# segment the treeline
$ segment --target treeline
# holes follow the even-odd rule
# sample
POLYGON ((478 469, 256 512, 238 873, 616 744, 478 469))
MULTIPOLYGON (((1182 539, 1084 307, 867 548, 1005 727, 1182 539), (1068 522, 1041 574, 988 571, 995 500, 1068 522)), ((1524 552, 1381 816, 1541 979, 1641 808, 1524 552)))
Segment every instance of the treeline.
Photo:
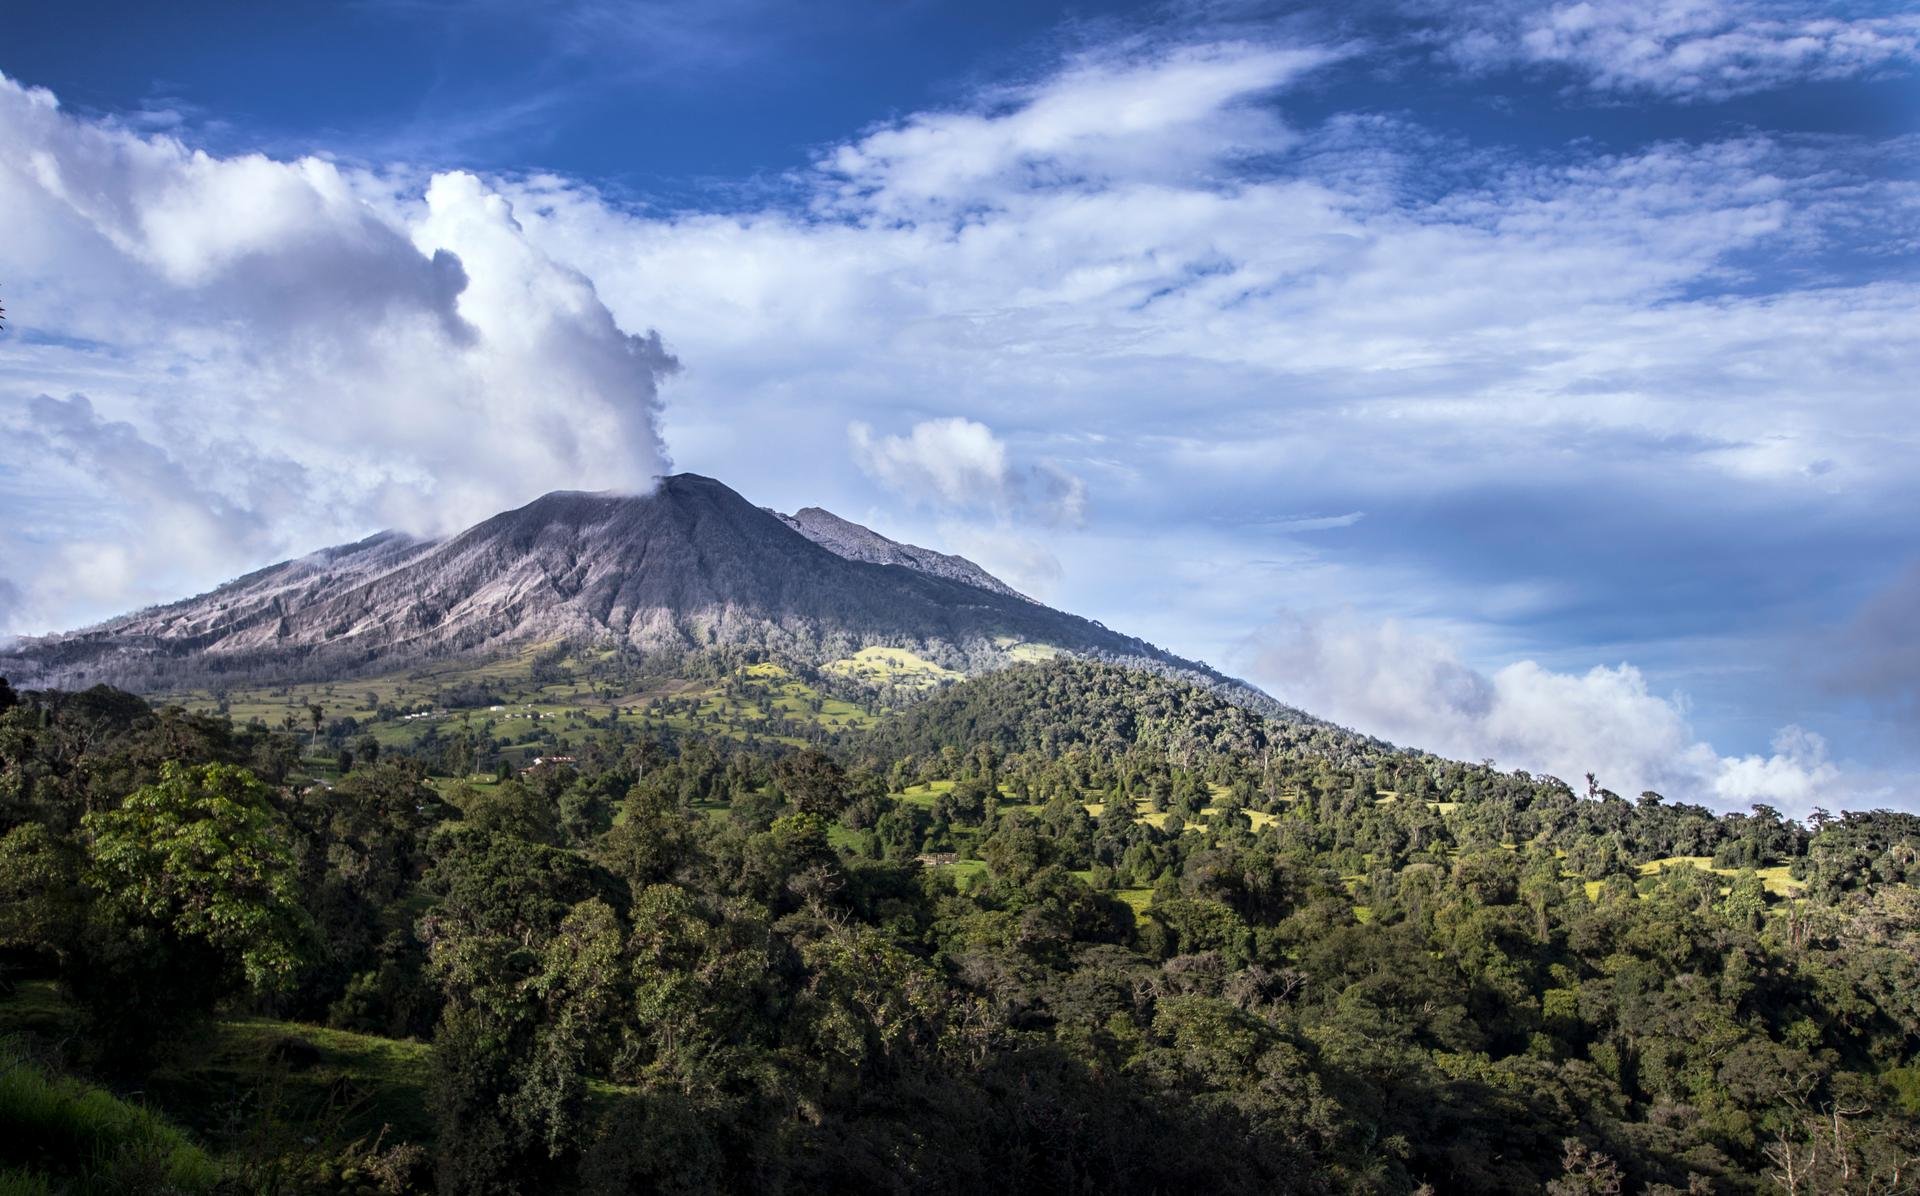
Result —
MULTIPOLYGON (((1203 692, 1102 665, 1016 669, 949 688, 869 734, 803 752, 690 735, 639 741, 609 726, 575 760, 494 783, 443 782, 392 752, 326 786, 293 784, 297 741, 100 692, 0 698, 0 950, 14 980, 53 979, 87 1025, 56 1063, 130 1093, 210 1019, 249 1012, 432 1043, 431 1131, 349 1143, 314 1130, 247 1174, 254 1186, 288 1191, 889 1192, 911 1191, 1910 1192, 1920 1152, 1920 819, 1862 812, 1795 823, 1765 809, 1729 817, 1650 794, 1633 800, 1397 750, 1316 725, 1265 723, 1203 692), (1684 865, 1643 877, 1642 863, 1703 856, 1724 873, 1684 865)), ((208 1133, 215 1157, 249 1157, 246 1135, 208 1133)))

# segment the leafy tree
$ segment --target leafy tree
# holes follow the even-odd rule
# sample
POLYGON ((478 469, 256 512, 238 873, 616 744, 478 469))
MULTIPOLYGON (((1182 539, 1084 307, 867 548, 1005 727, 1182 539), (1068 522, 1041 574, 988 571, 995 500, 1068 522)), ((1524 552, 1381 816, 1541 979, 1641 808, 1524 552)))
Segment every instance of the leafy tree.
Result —
POLYGON ((805 749, 782 758, 774 768, 774 783, 793 806, 802 813, 832 817, 846 805, 851 795, 847 775, 832 758, 816 750, 805 749))
POLYGON ((171 763, 162 766, 160 781, 132 792, 118 809, 95 812, 81 820, 86 859, 80 876, 88 899, 61 974, 66 985, 90 1016, 103 1064, 136 1069, 164 1045, 168 1030, 208 1014, 219 1000, 247 991, 270 992, 288 987, 312 943, 311 922, 300 902, 289 827, 272 803, 272 791, 245 769, 219 763, 192 767, 171 763))
POLYGON ((98 893, 97 910, 129 931, 147 931, 176 941, 205 943, 256 988, 273 989, 289 981, 308 942, 309 922, 299 902, 287 823, 272 803, 272 791, 245 769, 219 763, 190 768, 171 763, 163 766, 161 780, 129 795, 119 809, 90 814, 82 821, 88 844, 87 884, 98 893))

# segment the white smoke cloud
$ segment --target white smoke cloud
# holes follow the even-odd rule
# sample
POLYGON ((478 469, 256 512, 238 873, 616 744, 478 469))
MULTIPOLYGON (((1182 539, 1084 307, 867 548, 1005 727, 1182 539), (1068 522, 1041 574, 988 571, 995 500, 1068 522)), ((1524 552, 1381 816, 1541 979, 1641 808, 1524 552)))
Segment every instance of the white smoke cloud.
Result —
POLYGON ((1730 809, 1761 801, 1793 814, 1866 797, 1832 760, 1822 736, 1794 725, 1779 730, 1768 755, 1722 756, 1693 732, 1684 698, 1655 695, 1641 672, 1630 664, 1598 666, 1579 674, 1552 671, 1531 660, 1513 662, 1489 674, 1466 664, 1451 643, 1393 620, 1368 625, 1349 617, 1295 617, 1263 629, 1252 640, 1246 666, 1253 677, 1281 699, 1371 734, 1460 759, 1494 759, 1499 766, 1558 776, 1576 785, 1591 771, 1600 785, 1629 796, 1647 790, 1730 809))
POLYGON ((65 114, 49 93, 0 79, 0 227, 32 231, 9 241, 8 354, 0 362, 0 466, 39 507, 0 532, 0 567, 23 587, 7 631, 40 631, 198 589, 271 559, 389 526, 440 534, 556 488, 647 488, 668 463, 658 424, 658 381, 676 367, 656 336, 622 329, 586 277, 530 244, 507 201, 475 176, 444 173, 419 186, 309 158, 217 157, 175 141, 65 114))

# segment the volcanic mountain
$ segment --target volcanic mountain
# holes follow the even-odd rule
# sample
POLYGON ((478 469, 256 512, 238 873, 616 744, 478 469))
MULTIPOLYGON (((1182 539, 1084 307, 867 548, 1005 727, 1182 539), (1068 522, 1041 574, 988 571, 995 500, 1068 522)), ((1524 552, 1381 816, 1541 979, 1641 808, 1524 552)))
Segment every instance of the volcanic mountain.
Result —
POLYGON ((1028 599, 966 559, 900 543, 814 507, 788 517, 755 506, 715 479, 684 473, 663 479, 649 495, 555 492, 440 541, 389 532, 265 568, 197 597, 131 614, 82 631, 22 641, 0 657, 0 670, 18 684, 71 686, 104 681, 152 691, 210 679, 331 680, 451 655, 482 655, 520 645, 555 642, 665 653, 741 644, 820 663, 873 646, 905 647, 951 668, 976 673, 1033 653, 1048 651, 1134 664, 1205 684, 1268 713, 1290 713, 1262 693, 1193 661, 1028 599))

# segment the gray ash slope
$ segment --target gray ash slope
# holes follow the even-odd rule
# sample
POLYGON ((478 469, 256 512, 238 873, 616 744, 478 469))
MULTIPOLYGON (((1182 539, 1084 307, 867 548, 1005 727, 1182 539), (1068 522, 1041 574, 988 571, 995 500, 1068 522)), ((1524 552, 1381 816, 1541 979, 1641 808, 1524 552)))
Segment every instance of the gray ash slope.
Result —
POLYGON ((681 473, 643 497, 558 491, 443 540, 420 540, 390 532, 259 570, 201 596, 131 614, 79 632, 22 641, 0 657, 0 672, 22 685, 71 686, 106 681, 148 691, 221 678, 334 679, 458 655, 482 655, 535 643, 624 644, 647 653, 743 644, 821 663, 870 646, 902 646, 972 674, 1007 664, 1009 643, 1045 644, 1076 656, 1141 666, 1205 685, 1266 714, 1303 718, 1252 687, 1102 625, 1028 600, 965 559, 898 543, 813 507, 789 518, 754 506, 718 480, 681 473))

